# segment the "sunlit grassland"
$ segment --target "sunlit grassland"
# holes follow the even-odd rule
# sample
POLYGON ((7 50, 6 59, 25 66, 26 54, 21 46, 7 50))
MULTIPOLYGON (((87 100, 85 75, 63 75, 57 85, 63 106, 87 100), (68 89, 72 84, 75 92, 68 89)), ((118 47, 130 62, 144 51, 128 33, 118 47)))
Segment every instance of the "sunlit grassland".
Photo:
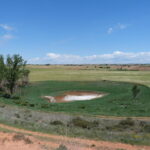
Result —
POLYGON ((16 95, 17 95, 21 98, 12 100, 4 98, 1 98, 0 101, 6 104, 11 104, 30 108, 31 109, 54 112, 79 113, 79 114, 117 116, 143 116, 147 117, 150 116, 150 88, 146 86, 150 86, 150 71, 114 71, 91 68, 86 69, 74 67, 62 66, 28 66, 31 72, 30 75, 30 82, 29 86, 23 88, 17 91, 16 95), (57 96, 67 91, 95 91, 99 92, 106 93, 106 96, 90 101, 86 101, 63 103, 49 103, 41 97, 46 96, 57 96), (138 87, 140 91, 136 98, 134 100, 132 90, 136 82, 138 83, 138 87), (111 79, 113 81, 107 81, 111 79), (118 82, 112 82, 116 80, 118 82))
POLYGON ((51 67, 35 66, 31 66, 33 67, 28 66, 31 72, 30 75, 30 81, 45 81, 49 80, 64 81, 92 81, 107 80, 116 81, 133 82, 143 84, 149 86, 150 86, 150 71, 121 71, 111 70, 93 69, 74 69, 70 67, 64 66, 51 67))

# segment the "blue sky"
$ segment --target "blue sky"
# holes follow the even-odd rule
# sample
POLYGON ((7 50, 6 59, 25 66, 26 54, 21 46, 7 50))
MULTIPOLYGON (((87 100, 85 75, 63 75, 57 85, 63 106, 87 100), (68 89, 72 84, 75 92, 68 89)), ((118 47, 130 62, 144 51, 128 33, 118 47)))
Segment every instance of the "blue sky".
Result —
POLYGON ((150 63, 150 0, 0 0, 0 54, 6 55, 7 54, 20 54, 30 63, 104 63, 150 63))

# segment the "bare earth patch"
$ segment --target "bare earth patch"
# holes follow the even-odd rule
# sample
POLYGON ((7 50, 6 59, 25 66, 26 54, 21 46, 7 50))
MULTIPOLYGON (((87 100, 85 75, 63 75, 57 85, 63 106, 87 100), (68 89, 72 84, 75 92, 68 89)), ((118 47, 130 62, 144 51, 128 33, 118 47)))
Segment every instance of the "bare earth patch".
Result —
POLYGON ((64 136, 62 136, 47 134, 36 132, 20 129, 12 127, 6 125, 0 124, 0 128, 3 129, 13 131, 8 133, 0 131, 0 150, 46 150, 56 150, 60 145, 64 145, 68 150, 150 150, 150 146, 139 146, 126 144, 111 142, 100 141, 92 140, 77 138, 72 138, 64 136))
POLYGON ((64 102, 77 101, 90 100, 102 97, 106 94, 102 93, 94 92, 88 92, 76 91, 72 91, 70 92, 66 92, 61 95, 53 97, 54 96, 43 96, 41 97, 45 99, 49 102, 55 102, 57 103, 64 102))

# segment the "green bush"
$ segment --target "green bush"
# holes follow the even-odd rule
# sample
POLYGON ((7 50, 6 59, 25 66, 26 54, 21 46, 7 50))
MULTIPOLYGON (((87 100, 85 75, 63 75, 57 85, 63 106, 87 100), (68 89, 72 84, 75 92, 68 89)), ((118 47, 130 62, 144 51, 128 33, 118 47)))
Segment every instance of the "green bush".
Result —
POLYGON ((131 129, 129 130, 133 129, 133 128, 135 124, 135 122, 130 118, 126 118, 128 119, 122 120, 116 125, 110 126, 106 126, 106 130, 117 131, 115 130, 120 131, 124 131, 126 129, 131 129))
POLYGON ((79 117, 75 118, 71 121, 71 124, 78 127, 90 129, 96 127, 98 127, 99 124, 98 121, 95 121, 91 122, 83 119, 79 117))
POLYGON ((12 97, 11 96, 11 95, 6 93, 2 95, 2 97, 7 98, 7 99, 12 97))
POLYGON ((49 108, 49 105, 47 104, 41 104, 41 108, 45 108, 43 109, 48 108, 49 108))
POLYGON ((127 127, 134 126, 135 122, 130 118, 125 119, 127 120, 121 120, 119 124, 120 126, 127 127))
POLYGON ((132 93, 134 100, 136 98, 140 91, 140 90, 137 85, 134 85, 132 88, 132 93))
POLYGON ((29 104, 29 102, 27 101, 22 101, 24 100, 20 101, 20 103, 19 104, 23 106, 28 106, 29 104))
POLYGON ((35 107, 35 104, 29 104, 30 107, 35 107))
POLYGON ((141 121, 139 125, 140 125, 141 129, 141 133, 142 132, 150 133, 150 124, 148 124, 144 121, 141 121))
POLYGON ((17 113, 15 113, 15 116, 16 118, 20 118, 20 115, 17 113))
POLYGON ((145 124, 143 128, 144 132, 146 132, 150 133, 150 125, 149 124, 145 124))
POLYGON ((64 123, 58 120, 54 121, 49 123, 52 125, 64 125, 64 123))

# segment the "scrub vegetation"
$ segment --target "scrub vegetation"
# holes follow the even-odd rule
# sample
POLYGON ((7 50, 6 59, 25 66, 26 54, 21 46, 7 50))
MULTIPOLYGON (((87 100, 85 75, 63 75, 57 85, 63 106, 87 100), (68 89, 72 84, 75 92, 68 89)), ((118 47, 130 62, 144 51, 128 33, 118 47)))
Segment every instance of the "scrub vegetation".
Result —
MULTIPOLYGON (((24 75, 30 78, 30 83, 25 86, 19 86, 15 91, 11 97, 5 97, 1 94, 0 101, 0 108, 1 114, 0 121, 17 127, 22 128, 49 133, 65 135, 73 137, 77 137, 101 140, 116 141, 125 143, 149 145, 150 133, 150 127, 149 120, 145 121, 131 119, 130 117, 150 117, 150 71, 138 71, 112 70, 97 68, 73 68, 71 69, 66 66, 47 66, 27 66, 28 73, 24 75), (51 103, 42 98, 45 96, 58 96, 70 91, 96 92, 105 93, 105 96, 91 100, 85 101, 76 101, 61 103, 51 103), (111 119, 102 119, 101 116, 115 116, 111 119), (119 120, 116 119, 117 116, 123 118, 119 120), (31 73, 29 76, 29 70, 31 73)), ((19 84, 21 78, 16 79, 19 84)), ((11 89, 9 93, 11 96, 11 89)))

